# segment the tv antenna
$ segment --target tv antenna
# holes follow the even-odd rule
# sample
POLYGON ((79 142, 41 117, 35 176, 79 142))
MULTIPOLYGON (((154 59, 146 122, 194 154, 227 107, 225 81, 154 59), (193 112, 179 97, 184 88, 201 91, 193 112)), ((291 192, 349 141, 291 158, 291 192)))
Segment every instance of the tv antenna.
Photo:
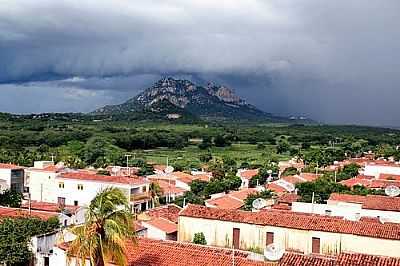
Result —
POLYGON ((277 244, 273 243, 271 244, 269 244, 264 250, 264 255, 267 260, 272 261, 276 261, 280 260, 283 256, 285 251, 284 249, 279 247, 277 244))
POLYGON ((385 188, 385 194, 388 196, 392 197, 396 197, 400 195, 400 188, 396 186, 392 185, 391 185, 385 188))

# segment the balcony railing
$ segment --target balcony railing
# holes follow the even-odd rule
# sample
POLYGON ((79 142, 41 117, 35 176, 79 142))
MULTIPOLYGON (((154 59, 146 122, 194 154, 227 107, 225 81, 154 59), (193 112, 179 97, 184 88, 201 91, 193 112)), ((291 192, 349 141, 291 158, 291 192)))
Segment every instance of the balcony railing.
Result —
POLYGON ((149 200, 150 198, 150 193, 148 192, 143 192, 141 193, 130 194, 132 195, 130 197, 131 201, 149 200))

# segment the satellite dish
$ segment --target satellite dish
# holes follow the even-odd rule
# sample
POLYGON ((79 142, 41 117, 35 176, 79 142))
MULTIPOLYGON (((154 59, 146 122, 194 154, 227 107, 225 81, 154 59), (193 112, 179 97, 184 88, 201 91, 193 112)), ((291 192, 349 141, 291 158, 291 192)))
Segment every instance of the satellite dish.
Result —
POLYGON ((252 204, 252 207, 255 209, 259 210, 265 207, 267 204, 266 200, 262 198, 258 198, 254 200, 252 204))
POLYGON ((169 174, 173 172, 174 170, 175 169, 171 166, 170 166, 166 167, 167 168, 163 171, 168 174, 169 174))
POLYGON ((398 197, 396 196, 400 195, 400 191, 399 187, 392 185, 391 185, 385 188, 385 193, 387 196, 394 197, 398 197))
POLYGON ((273 243, 271 244, 269 244, 264 250, 264 255, 267 260, 272 261, 276 261, 280 260, 283 256, 285 251, 284 249, 279 247, 277 244, 273 243))

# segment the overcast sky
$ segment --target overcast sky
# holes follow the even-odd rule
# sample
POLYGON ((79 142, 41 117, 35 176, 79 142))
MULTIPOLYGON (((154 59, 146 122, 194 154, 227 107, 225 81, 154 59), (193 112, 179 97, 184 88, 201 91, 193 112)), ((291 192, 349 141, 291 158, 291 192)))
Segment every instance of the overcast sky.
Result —
POLYGON ((314 1, 270 0, 82 0, 0 0, 0 111, 17 113, 40 112, 90 111, 105 104, 121 103, 163 76, 187 77, 199 82, 214 81, 231 87, 249 102, 271 113, 306 115, 314 119, 330 123, 351 123, 377 125, 400 125, 400 0, 371 1, 359 0, 314 1))

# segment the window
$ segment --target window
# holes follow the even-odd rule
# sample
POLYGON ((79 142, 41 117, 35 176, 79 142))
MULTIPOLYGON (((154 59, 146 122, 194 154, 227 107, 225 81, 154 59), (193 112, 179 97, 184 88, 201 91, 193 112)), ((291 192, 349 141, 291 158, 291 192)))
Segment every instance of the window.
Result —
POLYGON ((63 188, 62 189, 64 188, 64 183, 63 182, 59 182, 59 188, 63 188))
POLYGON ((239 249, 240 239, 240 229, 236 228, 233 228, 233 246, 235 249, 239 249))
POLYGON ((74 206, 78 206, 78 201, 76 199, 74 202, 74 206))
POLYGON ((83 190, 83 185, 82 184, 78 184, 77 186, 78 190, 83 190))
POLYGON ((65 198, 63 197, 58 197, 57 202, 60 208, 64 208, 65 206, 65 198))
POLYGON ((320 238, 313 237, 312 240, 312 253, 316 253, 316 254, 320 253, 320 238))
POLYGON ((145 185, 142 190, 144 191, 142 192, 147 192, 147 187, 145 185))
POLYGON ((51 176, 48 176, 48 179, 51 179, 51 176))
POLYGON ((274 233, 272 232, 267 232, 266 237, 266 244, 267 246, 274 243, 274 233))

